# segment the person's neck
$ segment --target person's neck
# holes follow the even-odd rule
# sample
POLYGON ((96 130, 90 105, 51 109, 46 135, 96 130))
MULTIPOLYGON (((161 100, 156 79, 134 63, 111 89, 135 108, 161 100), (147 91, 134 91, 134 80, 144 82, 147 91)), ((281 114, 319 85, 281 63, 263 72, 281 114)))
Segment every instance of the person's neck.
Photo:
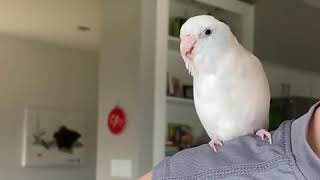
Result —
POLYGON ((319 105, 313 115, 312 119, 309 124, 307 136, 307 140, 311 148, 318 157, 320 158, 320 108, 319 105))

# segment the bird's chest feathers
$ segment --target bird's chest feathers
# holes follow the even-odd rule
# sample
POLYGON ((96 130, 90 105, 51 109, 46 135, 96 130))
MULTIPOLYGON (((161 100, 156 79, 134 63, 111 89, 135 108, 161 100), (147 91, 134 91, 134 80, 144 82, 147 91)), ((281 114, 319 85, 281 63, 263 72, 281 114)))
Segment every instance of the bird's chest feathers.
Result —
POLYGON ((225 98, 225 96, 230 96, 236 90, 234 80, 231 78, 222 78, 216 75, 204 75, 206 76, 195 77, 194 80, 194 94, 195 98, 196 98, 205 102, 205 101, 212 102, 221 98, 225 98))
POLYGON ((239 112, 240 109, 237 105, 237 109, 234 105, 239 104, 238 99, 241 95, 241 93, 238 88, 239 87, 233 78, 221 78, 217 76, 213 75, 207 75, 203 77, 194 77, 194 94, 195 106, 199 117, 202 123, 210 137, 218 136, 224 140, 230 139, 232 137, 237 133, 234 130, 236 125, 234 120, 236 119, 237 115, 242 115, 239 112))
MULTIPOLYGON (((232 60, 233 55, 226 55, 222 61, 215 65, 216 70, 209 73, 197 73, 194 77, 194 96, 196 101, 201 99, 201 103, 205 102, 212 103, 222 103, 219 101, 226 101, 230 100, 235 99, 240 95, 243 90, 243 83, 247 82, 248 76, 247 72, 247 68, 239 63, 239 61, 232 60)), ((211 69, 213 69, 211 65, 211 69)))
POLYGON ((204 75, 206 76, 194 77, 194 95, 195 105, 200 119, 214 118, 217 120, 221 118, 229 115, 231 116, 231 109, 234 108, 234 104, 238 101, 241 96, 241 90, 239 89, 238 80, 234 78, 229 78, 221 77, 214 75, 204 75))

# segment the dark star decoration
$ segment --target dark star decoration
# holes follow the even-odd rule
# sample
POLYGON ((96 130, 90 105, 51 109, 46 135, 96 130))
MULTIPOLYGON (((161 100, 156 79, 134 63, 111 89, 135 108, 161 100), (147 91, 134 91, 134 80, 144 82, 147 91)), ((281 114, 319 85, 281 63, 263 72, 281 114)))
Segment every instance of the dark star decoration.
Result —
POLYGON ((76 144, 78 140, 81 136, 81 134, 76 131, 69 129, 65 126, 61 126, 57 132, 53 134, 56 141, 57 147, 60 149, 58 150, 66 151, 71 153, 73 152, 73 148, 76 144))

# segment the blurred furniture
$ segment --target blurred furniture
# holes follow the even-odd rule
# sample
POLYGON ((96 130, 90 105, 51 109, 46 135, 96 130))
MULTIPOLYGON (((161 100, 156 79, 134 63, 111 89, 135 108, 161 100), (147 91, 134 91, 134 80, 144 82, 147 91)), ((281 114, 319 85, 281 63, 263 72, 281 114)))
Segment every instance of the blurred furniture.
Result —
POLYGON ((319 99, 304 97, 288 97, 284 98, 272 98, 271 100, 270 111, 270 115, 269 130, 275 130, 283 121, 288 120, 296 119, 298 118, 307 112, 312 105, 316 103, 319 99))

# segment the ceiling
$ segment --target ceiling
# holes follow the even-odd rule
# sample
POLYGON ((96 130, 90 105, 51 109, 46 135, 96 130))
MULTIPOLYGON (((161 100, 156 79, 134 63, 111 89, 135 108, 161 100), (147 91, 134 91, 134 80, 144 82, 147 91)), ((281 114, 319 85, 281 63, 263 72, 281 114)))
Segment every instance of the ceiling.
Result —
POLYGON ((320 10, 312 6, 306 5, 303 0, 269 0, 263 1, 261 0, 256 7, 255 49, 256 55, 263 60, 270 61, 274 63, 281 64, 288 66, 297 67, 295 68, 310 70, 316 72, 320 72, 319 50, 320 34, 319 36, 320 28, 320 24, 318 23, 320 16, 320 10))
POLYGON ((101 13, 101 0, 0 0, 0 34, 6 34, 21 37, 44 41, 66 46, 88 50, 98 51, 100 36, 101 27, 100 23, 101 13), (78 25, 90 27, 90 31, 81 31, 78 29, 78 25))

